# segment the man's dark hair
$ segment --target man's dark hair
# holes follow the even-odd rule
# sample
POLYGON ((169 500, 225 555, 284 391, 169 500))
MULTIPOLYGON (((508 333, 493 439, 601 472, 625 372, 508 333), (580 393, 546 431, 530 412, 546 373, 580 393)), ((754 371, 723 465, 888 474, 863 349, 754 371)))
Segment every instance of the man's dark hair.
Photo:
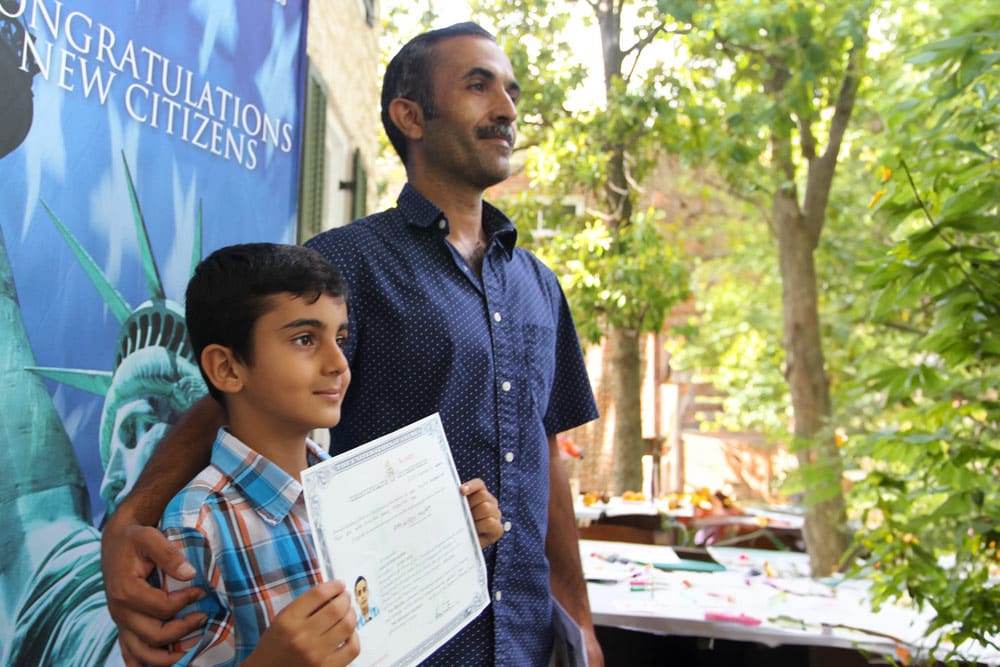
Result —
POLYGON ((389 116, 389 106, 394 99, 403 97, 419 104, 426 119, 433 119, 435 115, 432 73, 435 62, 436 46, 443 40, 463 36, 483 37, 495 42, 494 36, 476 23, 464 22, 418 35, 405 44, 389 63, 384 76, 381 94, 381 117, 383 126, 390 141, 405 166, 408 158, 405 137, 389 116))
POLYGON ((347 286, 341 274, 317 251, 301 246, 267 243, 253 243, 227 246, 214 252, 197 265, 186 291, 186 322, 195 356, 212 396, 222 402, 222 394, 206 377, 200 363, 202 351, 209 345, 216 344, 229 348, 237 359, 245 363, 251 363, 252 331, 255 322, 269 310, 268 298, 276 294, 289 293, 313 303, 323 295, 347 299, 347 286))

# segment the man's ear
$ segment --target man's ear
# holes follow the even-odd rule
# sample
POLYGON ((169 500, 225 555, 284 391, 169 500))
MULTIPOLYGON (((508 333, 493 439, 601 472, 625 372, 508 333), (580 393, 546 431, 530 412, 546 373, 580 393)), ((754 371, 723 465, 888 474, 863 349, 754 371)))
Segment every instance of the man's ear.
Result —
POLYGON ((406 138, 411 141, 420 141, 423 136, 425 119, 422 108, 417 102, 404 98, 395 98, 389 105, 389 115, 391 120, 406 138))
POLYGON ((229 348, 216 344, 205 346, 201 355, 201 365, 209 381, 220 391, 224 393, 237 393, 243 388, 243 380, 241 373, 243 366, 237 362, 232 352, 229 348))

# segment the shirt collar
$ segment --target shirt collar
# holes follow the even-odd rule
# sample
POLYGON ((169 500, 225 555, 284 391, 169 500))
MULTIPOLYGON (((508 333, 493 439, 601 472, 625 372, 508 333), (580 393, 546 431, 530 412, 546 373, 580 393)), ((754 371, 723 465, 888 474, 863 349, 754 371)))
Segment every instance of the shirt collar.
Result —
MULTIPOLYGON (((248 447, 237 438, 223 429, 219 429, 210 462, 228 476, 262 519, 270 525, 275 525, 284 519, 302 494, 302 485, 278 466, 248 447)), ((312 465, 330 457, 318 445, 307 439, 307 464, 312 465)))
MULTIPOLYGON (((427 199, 407 182, 403 188, 397 200, 397 205, 408 224, 423 228, 429 228, 443 218, 443 213, 438 207, 427 199)), ((517 231, 515 226, 505 214, 490 203, 483 201, 482 221, 484 230, 488 239, 495 239, 503 250, 508 260, 512 257, 517 238, 517 231)))

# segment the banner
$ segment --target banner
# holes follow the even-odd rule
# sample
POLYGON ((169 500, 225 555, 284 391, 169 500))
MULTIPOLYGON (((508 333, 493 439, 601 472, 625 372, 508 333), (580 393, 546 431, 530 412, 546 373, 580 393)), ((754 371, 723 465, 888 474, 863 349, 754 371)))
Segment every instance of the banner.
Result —
POLYGON ((5 665, 98 664, 118 661, 115 628, 107 613, 99 569, 100 526, 128 491, 164 432, 205 390, 190 349, 183 320, 183 294, 194 265, 215 248, 237 242, 295 240, 305 68, 306 0, 132 0, 0 0, 0 470, 0 655, 5 665))

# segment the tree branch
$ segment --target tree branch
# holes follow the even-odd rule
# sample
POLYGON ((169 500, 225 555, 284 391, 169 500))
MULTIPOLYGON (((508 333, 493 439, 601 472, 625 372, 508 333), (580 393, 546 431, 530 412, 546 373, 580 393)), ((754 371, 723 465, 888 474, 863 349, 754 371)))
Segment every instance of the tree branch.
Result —
POLYGON ((808 160, 813 160, 816 156, 816 141, 811 124, 812 118, 811 114, 806 113, 802 114, 796 114, 799 128, 801 149, 803 156, 808 160))
POLYGON ((714 189, 724 192, 738 200, 748 203, 756 209, 767 224, 773 235, 776 234, 776 229, 771 215, 771 211, 764 201, 754 197, 744 194, 727 184, 719 182, 709 176, 704 176, 704 182, 714 189))
POLYGON ((835 105, 835 111, 830 123, 829 138, 822 156, 809 162, 805 195, 803 205, 804 214, 814 249, 818 243, 825 221, 825 212, 828 202, 839 153, 846 130, 855 105, 859 78, 857 72, 862 44, 853 46, 848 52, 847 63, 835 105))
POLYGON ((637 60, 642 50, 648 46, 660 33, 665 31, 667 21, 664 19, 655 27, 642 38, 635 42, 632 46, 623 50, 622 54, 626 57, 635 51, 637 60))
POLYGON ((848 54, 848 60, 844 75, 835 105, 835 111, 831 122, 829 140, 821 160, 836 162, 842 141, 856 102, 856 95, 859 82, 858 69, 859 50, 864 45, 859 45, 851 48, 848 54))
POLYGON ((882 321, 876 323, 887 328, 922 337, 927 335, 927 331, 902 323, 890 321, 882 321))

